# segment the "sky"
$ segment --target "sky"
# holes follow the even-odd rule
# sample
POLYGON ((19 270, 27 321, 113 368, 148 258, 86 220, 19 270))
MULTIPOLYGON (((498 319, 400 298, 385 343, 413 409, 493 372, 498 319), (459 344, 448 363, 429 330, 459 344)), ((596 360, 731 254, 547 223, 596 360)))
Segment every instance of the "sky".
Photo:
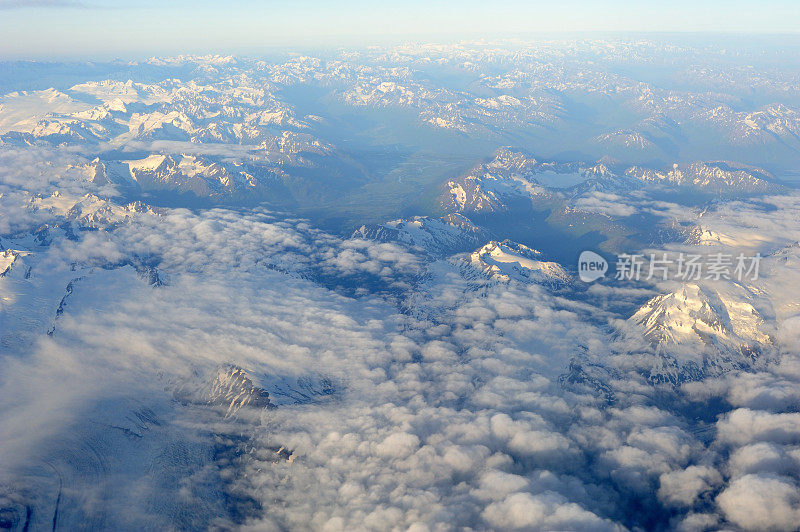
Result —
POLYGON ((669 3, 650 0, 609 0, 601 2, 583 0, 486 2, 470 0, 418 0, 380 3, 360 0, 322 1, 318 0, 272 1, 239 0, 215 1, 210 0, 136 1, 109 0, 0 0, 0 58, 30 58, 74 56, 100 57, 134 55, 143 53, 222 52, 252 51, 272 47, 381 44, 390 41, 514 36, 558 32, 703 32, 749 34, 796 33, 800 19, 800 2, 793 0, 675 0, 669 3))

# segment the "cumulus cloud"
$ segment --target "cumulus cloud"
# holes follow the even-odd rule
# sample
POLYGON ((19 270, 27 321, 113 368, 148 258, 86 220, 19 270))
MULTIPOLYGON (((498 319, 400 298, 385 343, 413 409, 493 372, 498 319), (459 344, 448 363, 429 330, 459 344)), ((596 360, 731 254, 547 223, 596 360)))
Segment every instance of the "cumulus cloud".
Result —
POLYGON ((556 494, 546 493, 536 496, 526 493, 516 493, 499 502, 490 505, 483 511, 488 525, 501 529, 550 530, 556 529, 615 530, 623 530, 619 526, 604 520, 575 504, 569 503, 556 494))
POLYGON ((758 475, 746 475, 735 480, 718 496, 717 501, 726 518, 735 524, 745 529, 758 530, 795 530, 800 519, 800 491, 795 483, 784 478, 758 475))
POLYGON ((690 466, 685 469, 673 471, 663 474, 660 478, 660 486, 658 492, 659 498, 668 504, 678 506, 692 506, 701 494, 710 492, 714 488, 722 483, 722 476, 714 469, 707 466, 690 466))
MULTIPOLYGON (((18 479, 14 483, 46 498, 52 487, 35 482, 39 462, 50 460, 50 453, 73 453, 76 439, 59 437, 80 427, 79 438, 100 438, 105 444, 135 450, 134 441, 144 438, 197 438, 198 450, 215 444, 193 430, 186 411, 172 402, 177 383, 202 379, 220 365, 233 364, 270 383, 319 373, 334 382, 334 401, 313 406, 280 406, 263 414, 264 426, 248 436, 258 452, 244 455, 223 469, 229 492, 246 501, 281 500, 284 511, 252 516, 252 526, 351 527, 361 523, 394 523, 400 526, 457 522, 465 526, 496 519, 495 512, 481 513, 483 506, 503 502, 489 487, 501 484, 507 496, 535 497, 546 487, 562 505, 545 520, 552 525, 608 523, 593 512, 580 480, 532 477, 538 464, 556 467, 565 453, 580 456, 568 437, 559 432, 571 408, 536 370, 555 375, 573 350, 560 337, 570 330, 578 340, 600 334, 575 321, 575 315, 542 308, 539 289, 510 292, 499 286, 487 300, 476 292, 467 304, 450 311, 450 325, 418 321, 377 300, 345 298, 305 278, 322 264, 325 274, 347 275, 359 271, 396 278, 418 267, 415 256, 396 246, 338 239, 266 212, 244 216, 220 209, 197 213, 172 209, 160 215, 144 214, 116 228, 78 233, 76 240, 61 239, 28 260, 33 274, 19 285, 34 287, 62 271, 66 279, 54 284, 53 309, 63 294, 60 314, 52 314, 53 334, 29 346, 32 354, 3 373, 3 423, 15 435, 3 443, 3 470, 18 479), (168 286, 152 287, 129 265, 127 258, 147 256, 171 278, 168 286), (276 463, 273 448, 291 448, 292 462, 276 463), (528 465, 516 474, 512 465, 517 458, 528 465), (562 358, 545 357, 559 343, 562 358), (66 291, 66 280, 81 278, 66 291), (235 480, 245 470, 248 481, 235 480)), ((105 456, 105 468, 128 476, 149 466, 138 458, 125 465, 105 456)), ((198 505, 212 497, 187 477, 192 503, 198 505)), ((104 508, 118 508, 122 494, 105 485, 104 508)), ((122 525, 146 523, 128 512, 117 517, 122 525)), ((132 503, 148 509, 149 484, 132 503)), ((75 510, 63 514, 66 523, 87 516, 75 510)), ((67 475, 74 464, 58 462, 67 475)), ((521 515, 529 515, 531 501, 526 501, 521 515)), ((75 496, 64 496, 72 509, 75 496)), ((169 472, 161 481, 175 481, 169 472)))
POLYGON ((763 411, 756 411, 744 408, 740 408, 733 411, 725 416, 717 425, 717 438, 720 442, 730 444, 744 444, 759 441, 771 441, 779 443, 800 443, 800 413, 775 414, 763 411))
POLYGON ((728 470, 731 476, 736 477, 754 473, 771 473, 776 474, 797 473, 799 464, 797 447, 786 448, 771 442, 760 442, 737 448, 731 455, 728 462, 728 470))
POLYGON ((620 195, 600 192, 593 192, 591 195, 579 198, 575 203, 576 207, 586 211, 602 214, 615 217, 626 217, 634 214, 638 211, 634 206, 627 204, 620 195))

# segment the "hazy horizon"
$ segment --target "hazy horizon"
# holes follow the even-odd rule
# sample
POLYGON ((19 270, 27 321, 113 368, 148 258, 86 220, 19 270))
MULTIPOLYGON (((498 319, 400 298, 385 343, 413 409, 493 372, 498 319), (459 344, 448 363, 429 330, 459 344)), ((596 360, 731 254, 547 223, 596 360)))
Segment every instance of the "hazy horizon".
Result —
POLYGON ((333 6, 314 1, 293 2, 257 2, 250 0, 237 0, 222 6, 206 1, 188 3, 182 0, 165 5, 150 1, 130 2, 114 1, 102 3, 54 0, 0 0, 0 31, 6 36, 0 44, 0 57, 9 59, 55 57, 125 57, 147 53, 256 52, 276 48, 291 48, 382 45, 408 41, 449 41, 465 39, 579 35, 596 38, 606 34, 683 35, 734 35, 747 38, 798 34, 796 22, 800 17, 800 4, 784 1, 768 1, 755 7, 744 1, 674 2, 668 7, 652 1, 634 2, 619 0, 602 4, 578 0, 558 3, 508 1, 489 7, 478 2, 407 2, 400 5, 373 5, 359 1, 348 1, 333 6))

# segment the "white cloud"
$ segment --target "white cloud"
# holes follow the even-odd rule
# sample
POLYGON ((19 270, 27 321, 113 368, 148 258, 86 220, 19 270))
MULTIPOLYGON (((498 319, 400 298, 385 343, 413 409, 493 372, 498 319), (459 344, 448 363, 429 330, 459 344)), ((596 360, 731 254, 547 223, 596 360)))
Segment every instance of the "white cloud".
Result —
POLYGON ((692 506, 697 500, 699 496, 710 491, 722 483, 722 477, 716 470, 707 466, 690 466, 683 470, 678 470, 663 474, 660 478, 660 486, 658 492, 659 498, 669 505, 680 506, 692 506))
POLYGON ((627 203, 625 198, 616 194, 605 193, 601 192, 593 192, 591 195, 579 198, 575 203, 576 207, 582 210, 606 215, 616 217, 626 217, 637 213, 637 208, 627 203))
POLYGON ((747 475, 733 481, 718 497, 717 501, 726 518, 736 525, 749 530, 795 530, 800 519, 800 491, 795 483, 783 478, 757 475, 747 475))
POLYGON ((775 414, 763 411, 756 411, 744 408, 739 408, 726 415, 717 425, 717 438, 720 442, 730 444, 745 444, 760 441, 771 441, 779 443, 800 443, 800 413, 775 414))
POLYGON ((484 516, 491 527, 502 529, 551 530, 555 529, 612 530, 622 529, 573 503, 569 503, 556 494, 547 492, 536 496, 524 492, 510 495, 501 502, 493 503, 484 510, 484 516))

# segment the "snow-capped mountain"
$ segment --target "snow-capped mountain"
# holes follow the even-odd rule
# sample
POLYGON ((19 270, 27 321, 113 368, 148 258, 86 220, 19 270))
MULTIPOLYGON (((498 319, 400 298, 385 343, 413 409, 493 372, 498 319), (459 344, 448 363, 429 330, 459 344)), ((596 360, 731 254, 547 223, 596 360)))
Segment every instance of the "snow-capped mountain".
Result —
POLYGON ((48 196, 37 195, 32 198, 28 207, 35 212, 47 212, 50 216, 62 217, 82 228, 108 228, 128 221, 137 215, 146 214, 155 215, 160 211, 140 201, 123 204, 112 202, 93 194, 87 194, 83 196, 75 196, 55 191, 52 195, 48 196))
POLYGON ((104 180, 126 187, 133 187, 142 191, 166 191, 191 194, 203 198, 231 196, 237 194, 256 194, 263 193, 263 186, 254 176, 233 165, 229 168, 219 163, 200 157, 189 155, 174 156, 154 154, 143 159, 104 163, 96 161, 95 179, 104 180))
POLYGON ((616 132, 603 134, 595 138, 598 143, 604 144, 612 148, 616 147, 631 148, 643 151, 651 150, 655 148, 655 144, 641 133, 630 131, 618 131, 616 132))
POLYGON ((626 175, 647 183, 678 187, 721 195, 753 194, 760 193, 773 193, 781 190, 782 186, 775 181, 774 177, 764 170, 728 162, 697 162, 686 165, 674 164, 672 169, 665 172, 637 167, 633 167, 627 170, 626 175))
POLYGON ((575 186, 575 190, 578 195, 596 191, 607 193, 611 193, 628 192, 642 188, 642 183, 638 180, 626 175, 624 167, 621 166, 619 162, 609 157, 605 157, 593 165, 586 168, 583 173, 586 179, 585 181, 575 186))
POLYGON ((486 230, 474 225, 468 218, 460 214, 455 213, 439 218, 422 217, 418 216, 405 220, 395 220, 380 225, 368 227, 362 226, 354 232, 353 237, 389 242, 398 242, 411 246, 418 247, 435 256, 442 256, 473 249, 481 242, 486 240, 489 234, 486 230))
POLYGON ((711 229, 705 228, 701 225, 695 225, 690 229, 685 241, 686 244, 703 246, 722 245, 735 247, 739 243, 736 238, 711 229))
POLYGON ((526 246, 509 240, 505 240, 501 242, 491 241, 469 255, 466 260, 470 266, 491 279, 504 282, 510 281, 527 282, 556 286, 562 285, 570 282, 571 277, 561 265, 555 262, 544 260, 542 253, 526 246))
POLYGON ((377 76, 371 76, 366 79, 360 78, 354 87, 346 89, 341 96, 342 100, 351 105, 358 106, 403 109, 417 112, 421 123, 438 128, 473 135, 477 132, 484 134, 496 134, 509 124, 540 129, 545 129, 561 122, 565 114, 562 100, 553 94, 520 95, 502 94, 490 97, 477 97, 468 92, 433 86, 426 80, 414 79, 414 73, 407 69, 386 69, 377 76))
POLYGON ((22 258, 29 253, 23 250, 3 249, 0 253, 0 277, 13 276, 21 277, 27 274, 27 271, 23 267, 24 273, 20 272, 18 266, 23 262, 22 258))
POLYGON ((636 311, 630 319, 632 323, 641 328, 646 339, 663 352, 676 358, 679 364, 694 367, 708 373, 716 373, 736 368, 749 367, 754 363, 762 350, 771 346, 772 340, 768 322, 757 309, 765 304, 764 297, 758 290, 734 283, 719 288, 687 282, 673 292, 654 297, 636 311))
POLYGON ((275 97, 267 87, 232 87, 224 83, 206 85, 195 83, 177 83, 175 79, 153 84, 105 80, 74 85, 70 90, 71 96, 54 89, 24 93, 13 93, 0 98, 0 138, 4 143, 14 145, 29 145, 39 142, 54 144, 78 144, 87 148, 105 141, 117 147, 142 142, 161 141, 194 144, 215 143, 253 146, 263 156, 269 154, 275 163, 300 165, 307 164, 300 153, 328 153, 330 145, 303 131, 320 118, 313 115, 299 119, 293 108, 275 97), (101 103, 93 106, 83 103, 81 96, 98 99, 101 103))
POLYGON ((770 104, 751 112, 743 111, 735 111, 727 106, 722 106, 697 112, 693 118, 704 120, 726 134, 729 141, 736 145, 743 146, 758 146, 763 147, 778 142, 790 145, 797 149, 800 145, 798 138, 800 131, 800 113, 795 109, 783 104, 770 104))
POLYGON ((440 202, 443 208, 450 212, 475 213, 507 212, 515 201, 537 198, 546 201, 553 196, 552 191, 539 182, 545 180, 556 188, 561 188, 558 182, 566 182, 569 186, 583 180, 579 165, 561 165, 539 161, 519 151, 500 147, 487 162, 478 165, 463 176, 445 182, 440 202))
POLYGON ((176 399, 184 403, 204 404, 215 408, 219 408, 225 417, 235 416, 241 409, 262 409, 275 407, 270 400, 269 392, 254 383, 254 377, 239 366, 218 367, 215 375, 198 386, 181 385, 175 392, 176 399))

